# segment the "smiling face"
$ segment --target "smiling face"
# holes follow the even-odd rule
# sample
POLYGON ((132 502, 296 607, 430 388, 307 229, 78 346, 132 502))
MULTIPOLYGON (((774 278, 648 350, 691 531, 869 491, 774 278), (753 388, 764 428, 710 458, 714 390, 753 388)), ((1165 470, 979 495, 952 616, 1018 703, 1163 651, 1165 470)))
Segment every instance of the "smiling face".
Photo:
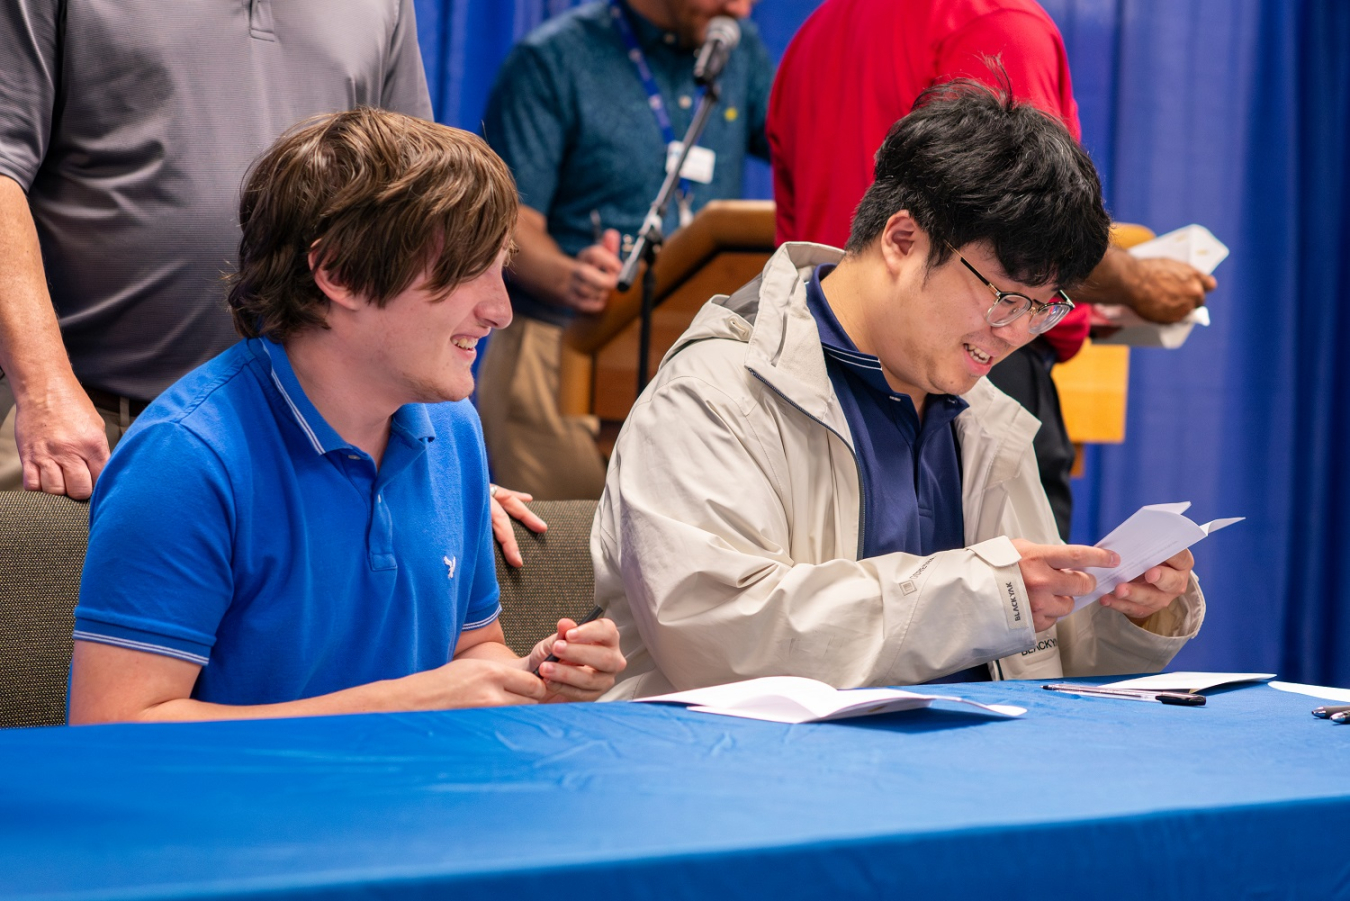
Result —
POLYGON ((474 387, 472 367, 477 355, 477 344, 495 328, 505 328, 513 318, 502 274, 508 252, 503 249, 489 268, 479 276, 459 284, 449 294, 439 298, 426 288, 426 276, 419 277, 409 288, 391 298, 383 307, 368 303, 359 312, 357 330, 367 350, 365 362, 370 385, 396 405, 463 400, 471 394, 474 387))
MULTIPOLYGON (((848 295, 835 297, 826 281, 826 294, 858 349, 878 356, 891 388, 909 394, 920 409, 928 394, 965 394, 1002 359, 1035 337, 1029 332, 1030 318, 1026 315, 1005 326, 992 327, 984 317, 995 297, 953 254, 943 265, 928 269, 927 262, 931 247, 926 234, 904 210, 892 217, 877 244, 861 255, 845 259, 846 281, 839 285, 848 295)), ((1040 299, 1053 293, 1044 286, 1023 285, 1007 277, 989 245, 976 243, 957 249, 1004 291, 1017 291, 1040 299)))

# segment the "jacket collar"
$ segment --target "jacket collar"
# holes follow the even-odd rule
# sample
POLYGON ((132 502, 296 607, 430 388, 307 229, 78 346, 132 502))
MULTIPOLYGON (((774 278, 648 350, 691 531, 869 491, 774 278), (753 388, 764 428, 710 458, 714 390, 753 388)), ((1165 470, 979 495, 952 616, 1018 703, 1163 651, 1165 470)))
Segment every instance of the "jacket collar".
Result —
POLYGON ((970 405, 956 420, 958 441, 961 448, 963 470, 969 478, 975 479, 983 468, 987 473, 983 481, 987 485, 998 485, 1013 478, 1030 449, 1041 424, 1036 417, 989 382, 987 378, 982 378, 962 397, 970 405))
MULTIPOLYGON (((760 275, 733 294, 716 296, 700 310, 690 327, 664 357, 662 365, 690 344, 715 337, 747 343, 745 368, 799 409, 836 432, 852 446, 851 434, 829 378, 817 326, 807 306, 806 284, 816 266, 842 260, 842 250, 811 243, 785 243, 772 255, 760 275)), ((963 398, 970 406, 955 419, 964 470, 972 479, 980 469, 988 472, 985 484, 994 485, 1014 477, 1040 426, 1040 421, 986 380, 982 379, 963 398)))

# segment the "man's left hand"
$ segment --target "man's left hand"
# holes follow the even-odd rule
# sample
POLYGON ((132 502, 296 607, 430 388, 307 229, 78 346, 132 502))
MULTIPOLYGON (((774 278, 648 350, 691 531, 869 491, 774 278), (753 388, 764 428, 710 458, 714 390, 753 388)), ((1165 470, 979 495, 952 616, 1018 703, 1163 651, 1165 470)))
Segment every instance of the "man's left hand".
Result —
POLYGON ((559 620, 556 634, 539 642, 525 660, 525 665, 532 670, 537 666, 549 692, 545 702, 574 701, 593 701, 613 687, 616 675, 625 669, 626 661, 619 649, 619 636, 617 628, 611 620, 603 618, 578 626, 575 621, 566 618, 559 620), (550 653, 558 657, 556 661, 544 662, 550 653))
POLYGON ((1214 290, 1217 283, 1214 278, 1183 262, 1162 258, 1130 259, 1134 260, 1126 282, 1128 289, 1125 301, 1139 316, 1152 322, 1168 324, 1180 321, 1196 308, 1204 304, 1206 292, 1214 290))
POLYGON ((1195 559, 1189 550, 1182 550, 1178 554, 1159 565, 1153 567, 1132 581, 1118 585, 1112 593, 1100 598, 1101 605, 1121 612, 1137 625, 1141 625, 1152 614, 1167 607, 1174 599, 1184 593, 1189 584, 1195 559))
POLYGON ((490 513, 494 537, 501 546, 505 560, 510 566, 518 568, 523 566, 523 559, 511 523, 512 518, 519 520, 527 528, 536 533, 541 533, 547 530, 547 523, 528 508, 527 503, 533 500, 532 495, 493 485, 490 500, 490 513))

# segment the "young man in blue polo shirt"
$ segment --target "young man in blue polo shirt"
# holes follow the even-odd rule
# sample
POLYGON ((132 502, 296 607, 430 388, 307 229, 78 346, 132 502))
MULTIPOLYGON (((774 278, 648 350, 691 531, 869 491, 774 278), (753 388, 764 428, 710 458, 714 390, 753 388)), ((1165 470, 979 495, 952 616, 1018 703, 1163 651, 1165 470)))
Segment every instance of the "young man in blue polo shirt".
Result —
POLYGON ((612 697, 644 696, 757 676, 806 675, 843 688, 957 679, 1044 678, 1160 669, 1199 628, 1205 607, 1186 551, 1075 614, 1073 596, 1087 594, 1096 582, 1082 568, 1117 565, 1112 551, 1061 544, 1031 448, 1039 422, 985 379, 992 365, 1049 328, 1073 306, 1065 293, 1093 270, 1106 250, 1109 226, 1092 162, 1059 122, 980 85, 959 84, 924 95, 922 106, 894 126, 876 157, 876 179, 858 208, 846 251, 813 244, 784 244, 753 283, 705 305, 634 407, 615 447, 592 538, 599 601, 618 625, 628 666, 612 697))
POLYGON ((70 722, 260 717, 472 706, 596 698, 623 667, 613 623, 563 621, 525 660, 508 650, 499 624, 485 461, 477 418, 468 402, 476 342, 512 318, 502 279, 516 210, 515 188, 506 166, 476 136, 397 114, 360 109, 312 121, 285 136, 254 166, 241 203, 240 267, 230 293, 231 313, 246 340, 180 380, 147 409, 116 450, 94 492, 87 562, 76 619, 70 698, 70 722))

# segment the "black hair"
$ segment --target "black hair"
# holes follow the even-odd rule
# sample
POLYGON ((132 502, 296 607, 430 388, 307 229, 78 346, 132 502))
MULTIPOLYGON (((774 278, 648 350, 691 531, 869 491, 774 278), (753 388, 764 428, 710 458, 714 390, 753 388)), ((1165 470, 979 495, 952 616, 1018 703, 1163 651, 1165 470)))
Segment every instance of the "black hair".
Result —
POLYGON ((1111 223, 1102 203, 1099 176, 1086 152, 1060 121, 1012 98, 1007 76, 997 59, 986 60, 1000 80, 1002 91, 971 80, 957 80, 931 87, 917 98, 912 112, 893 125, 875 158, 875 180, 856 210, 846 251, 859 254, 876 239, 893 213, 906 209, 931 240, 929 269, 946 263, 954 248, 987 241, 1008 276, 1024 285, 1073 287, 1085 279, 1105 255, 1111 223))

